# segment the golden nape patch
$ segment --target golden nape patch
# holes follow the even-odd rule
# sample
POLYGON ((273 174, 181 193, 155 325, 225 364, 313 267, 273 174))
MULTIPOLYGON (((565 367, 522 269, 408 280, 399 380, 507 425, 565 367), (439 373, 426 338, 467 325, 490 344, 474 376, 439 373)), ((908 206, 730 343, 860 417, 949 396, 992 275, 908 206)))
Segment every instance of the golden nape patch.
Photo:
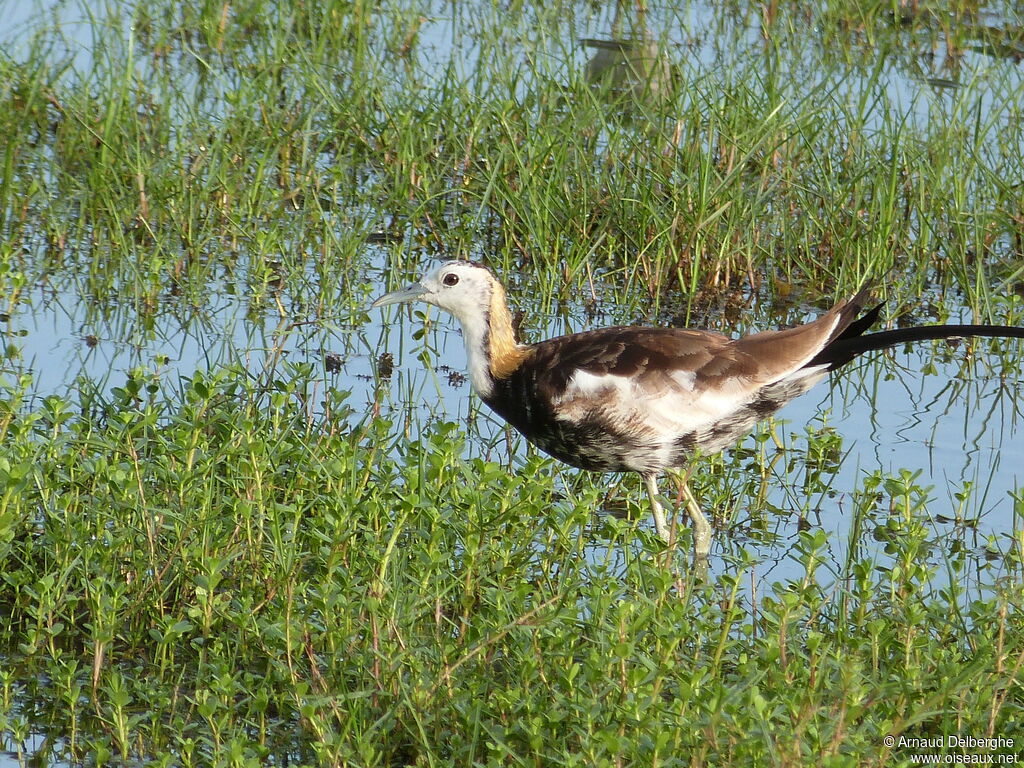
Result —
POLYGON ((504 379, 511 375, 529 355, 529 349, 516 343, 511 317, 503 287, 495 280, 492 284, 492 290, 489 317, 489 350, 491 375, 498 379, 504 379))

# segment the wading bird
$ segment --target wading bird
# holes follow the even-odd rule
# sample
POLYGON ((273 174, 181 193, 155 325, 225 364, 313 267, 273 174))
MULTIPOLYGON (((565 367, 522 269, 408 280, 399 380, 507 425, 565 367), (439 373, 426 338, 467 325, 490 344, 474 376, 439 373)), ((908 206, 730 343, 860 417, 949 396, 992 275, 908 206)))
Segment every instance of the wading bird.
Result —
MULTIPOLYGON (((933 325, 865 333, 878 318, 881 304, 863 313, 869 295, 863 290, 807 324, 781 330, 761 332, 735 339, 712 331, 654 327, 610 327, 563 336, 531 344, 517 344, 503 286, 487 267, 468 261, 448 261, 409 287, 380 296, 371 307, 422 300, 454 314, 462 326, 472 386, 478 397, 541 450, 573 467, 602 472, 636 471, 642 478, 650 498, 657 533, 668 542, 671 533, 658 497, 657 477, 663 470, 687 466, 694 452, 717 452, 733 445, 760 421, 858 355, 908 342, 966 336, 1024 337, 1024 328, 994 325, 933 325)), ((681 487, 693 528, 695 558, 704 559, 710 551, 711 527, 685 482, 681 487)))

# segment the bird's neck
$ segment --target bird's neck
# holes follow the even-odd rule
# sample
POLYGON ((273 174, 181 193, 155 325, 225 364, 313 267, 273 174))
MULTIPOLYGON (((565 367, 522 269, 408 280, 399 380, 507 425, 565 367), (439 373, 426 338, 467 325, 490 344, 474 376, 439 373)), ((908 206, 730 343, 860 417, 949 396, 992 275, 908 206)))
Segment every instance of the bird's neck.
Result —
POLYGON ((518 368, 529 354, 528 347, 516 343, 510 314, 502 286, 494 283, 489 305, 479 316, 462 319, 463 332, 466 345, 470 376, 474 390, 485 399, 493 393, 496 380, 506 379, 518 368))

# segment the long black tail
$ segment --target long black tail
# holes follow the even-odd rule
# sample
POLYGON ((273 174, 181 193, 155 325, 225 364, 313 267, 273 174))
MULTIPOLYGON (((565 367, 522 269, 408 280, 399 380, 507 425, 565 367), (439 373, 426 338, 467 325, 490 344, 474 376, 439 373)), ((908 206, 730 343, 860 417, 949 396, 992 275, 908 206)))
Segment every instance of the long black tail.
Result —
POLYGON ((882 305, 878 305, 854 322, 839 336, 827 345, 808 365, 812 366, 825 364, 829 366, 828 370, 834 370, 849 362, 862 353, 892 347, 904 343, 958 337, 987 337, 1024 338, 1024 327, 981 324, 977 325, 932 325, 888 330, 862 335, 877 318, 882 305))

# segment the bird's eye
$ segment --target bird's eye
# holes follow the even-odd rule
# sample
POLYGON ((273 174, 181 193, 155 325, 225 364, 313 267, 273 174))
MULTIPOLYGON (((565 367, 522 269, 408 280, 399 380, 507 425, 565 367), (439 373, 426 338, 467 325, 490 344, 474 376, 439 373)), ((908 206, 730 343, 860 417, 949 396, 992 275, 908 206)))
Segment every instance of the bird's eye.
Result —
POLYGON ((449 287, 457 285, 459 281, 458 275, 454 273, 448 273, 443 276, 442 281, 444 285, 449 287))

